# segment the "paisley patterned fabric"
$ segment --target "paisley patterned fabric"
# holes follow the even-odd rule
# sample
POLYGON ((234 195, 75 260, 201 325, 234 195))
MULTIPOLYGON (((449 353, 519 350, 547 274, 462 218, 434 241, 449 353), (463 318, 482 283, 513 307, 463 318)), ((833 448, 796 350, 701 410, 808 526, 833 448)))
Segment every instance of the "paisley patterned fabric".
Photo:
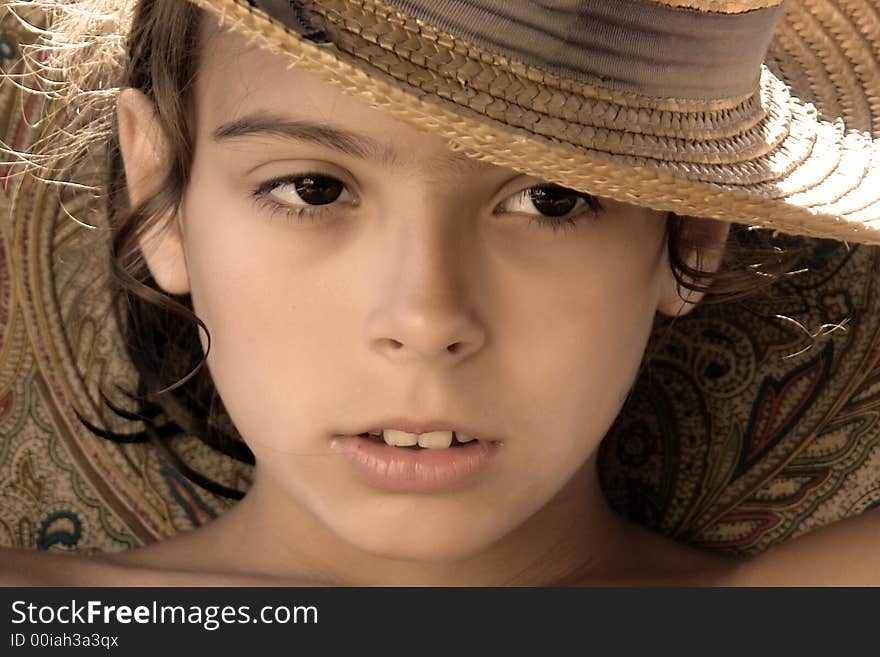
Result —
MULTIPOLYGON (((609 502, 619 512, 674 539, 705 548, 756 554, 799 534, 876 506, 880 500, 880 321, 877 292, 880 252, 875 248, 808 239, 809 253, 803 273, 776 284, 772 297, 731 305, 705 306, 674 322, 658 319, 648 350, 653 356, 600 450, 600 474, 609 502)), ((146 444, 114 444, 90 434, 76 418, 74 407, 93 423, 122 433, 142 427, 108 414, 96 401, 100 386, 118 406, 131 407, 123 396, 114 397, 115 384, 131 389, 134 369, 122 354, 119 333, 111 312, 106 249, 107 223, 82 191, 36 186, 32 180, 6 177, 16 170, 3 163, 0 204, 0 544, 44 550, 75 550, 88 553, 122 551, 207 523, 233 504, 186 480, 146 444), (90 231, 69 217, 98 226, 90 231)), ((0 138, 20 150, 37 137, 28 123, 40 114, 39 98, 18 97, 9 83, 0 88, 0 138)), ((252 474, 250 466, 233 461, 187 436, 177 448, 191 465, 225 485, 246 488, 252 474)), ((17 56, 21 27, 8 21, 0 25, 0 62, 6 71, 17 56)))
POLYGON ((756 553, 811 529, 864 511, 880 501, 880 426, 876 412, 880 409, 880 317, 877 294, 880 266, 877 249, 832 241, 810 240, 803 273, 773 287, 773 298, 747 304, 697 307, 690 317, 675 322, 667 340, 634 390, 612 432, 602 445, 601 466, 603 486, 613 507, 677 540, 707 548, 756 553))

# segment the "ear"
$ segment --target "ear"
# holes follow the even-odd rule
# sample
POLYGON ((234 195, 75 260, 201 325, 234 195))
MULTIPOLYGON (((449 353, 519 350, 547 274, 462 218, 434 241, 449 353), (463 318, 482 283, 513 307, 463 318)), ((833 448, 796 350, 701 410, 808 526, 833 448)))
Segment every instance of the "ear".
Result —
MULTIPOLYGON (((727 238, 731 224, 727 222, 689 217, 679 217, 681 238, 680 242, 684 261, 690 267, 713 273, 717 271, 721 263, 727 238)), ((687 315, 702 299, 705 294, 683 287, 679 289, 667 254, 663 274, 662 287, 657 307, 658 311, 670 317, 687 315)), ((699 284, 703 286, 708 284, 707 279, 700 279, 699 284)), ((694 280, 683 275, 685 282, 694 280)))
MULTIPOLYGON (((163 183, 168 164, 168 144, 157 118, 154 103, 138 89, 124 88, 117 97, 117 119, 120 151, 123 161, 130 205, 134 207, 159 185, 163 183)), ((173 209, 161 218, 145 233, 139 238, 139 243, 149 270, 156 283, 165 291, 172 294, 185 294, 189 292, 189 281, 185 264, 182 230, 178 215, 173 209)))

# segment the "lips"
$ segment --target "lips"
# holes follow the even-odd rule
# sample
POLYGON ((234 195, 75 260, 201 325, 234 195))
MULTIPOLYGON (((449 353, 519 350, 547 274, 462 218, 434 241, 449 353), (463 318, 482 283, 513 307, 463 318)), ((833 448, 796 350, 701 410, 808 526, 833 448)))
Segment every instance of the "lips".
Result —
POLYGON ((392 446, 371 437, 365 438, 361 435, 335 437, 330 446, 344 457, 363 482, 372 487, 391 492, 436 493, 464 488, 474 484, 481 477, 487 475, 498 453, 500 443, 474 440, 457 448, 437 449, 424 449, 392 446))

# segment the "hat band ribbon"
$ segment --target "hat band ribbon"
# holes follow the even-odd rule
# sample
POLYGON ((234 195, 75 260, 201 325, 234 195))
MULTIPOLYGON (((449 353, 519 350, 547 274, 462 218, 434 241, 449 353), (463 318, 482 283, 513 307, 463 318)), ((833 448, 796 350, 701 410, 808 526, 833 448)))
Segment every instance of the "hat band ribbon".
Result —
MULTIPOLYGON (((512 2, 508 0, 384 0, 399 11, 478 46, 548 72, 598 86, 656 97, 711 100, 738 97, 752 93, 760 80, 761 66, 783 5, 732 14, 699 11, 658 4, 645 0, 560 0, 553 2, 512 2)), ((312 41, 326 39, 314 13, 303 10, 322 3, 292 0, 248 0, 252 4, 312 41)), ((372 3, 351 3, 355 7, 372 3)))

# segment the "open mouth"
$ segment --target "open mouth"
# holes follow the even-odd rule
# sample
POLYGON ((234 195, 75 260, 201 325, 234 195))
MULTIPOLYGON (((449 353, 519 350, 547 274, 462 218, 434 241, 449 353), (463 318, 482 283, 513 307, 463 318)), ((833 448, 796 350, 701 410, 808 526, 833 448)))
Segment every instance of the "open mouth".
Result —
MULTIPOLYGON (((368 439, 376 443, 391 447, 381 436, 375 436, 368 433, 362 433, 357 436, 359 437, 368 439)), ((423 448, 417 444, 410 446, 393 446, 401 449, 418 450, 431 449, 429 448, 423 448)), ((450 448, 463 447, 470 443, 460 443, 454 435, 450 448)), ((479 442, 477 439, 469 442, 475 443, 479 442)))

